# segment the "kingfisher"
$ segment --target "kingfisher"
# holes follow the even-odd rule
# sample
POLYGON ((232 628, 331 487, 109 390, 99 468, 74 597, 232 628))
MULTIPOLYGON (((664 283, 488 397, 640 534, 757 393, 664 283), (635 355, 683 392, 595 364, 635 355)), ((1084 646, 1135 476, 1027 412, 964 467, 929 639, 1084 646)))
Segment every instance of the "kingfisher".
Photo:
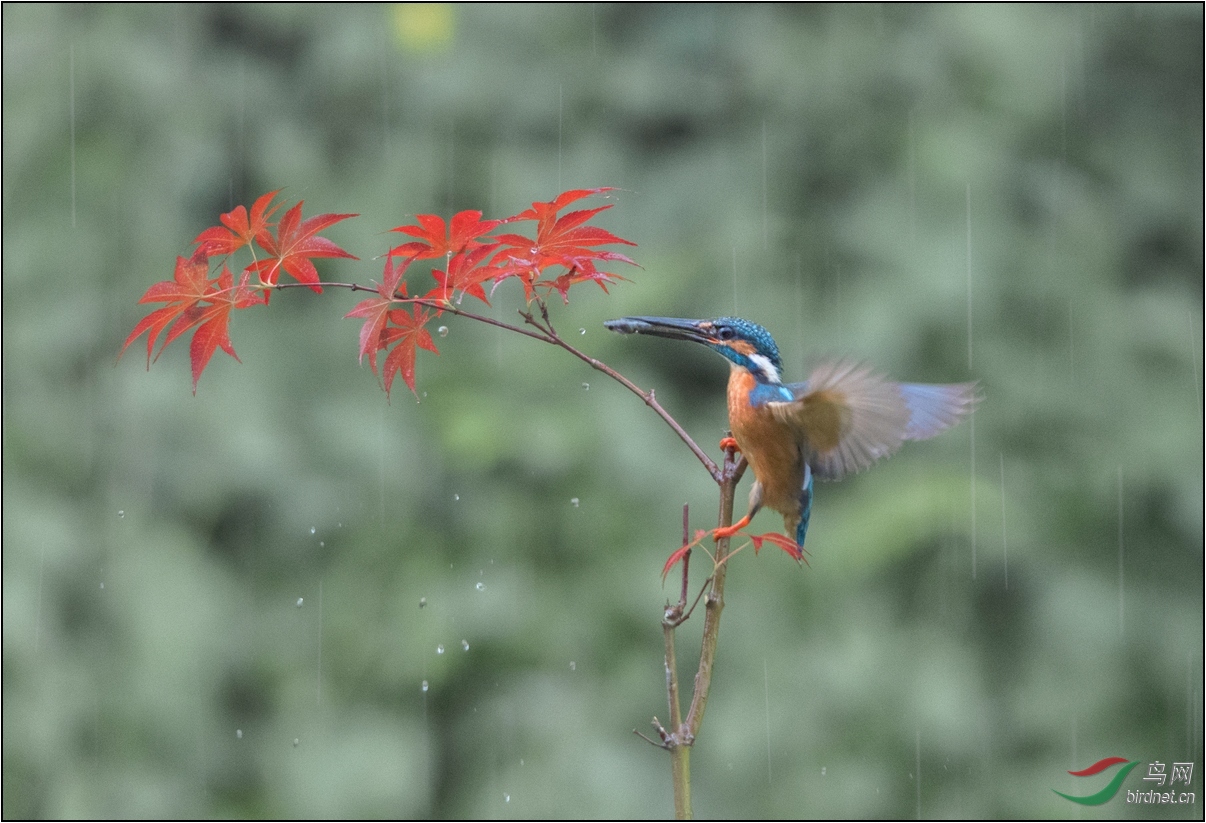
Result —
POLYGON ((979 400, 976 383, 940 384, 897 383, 856 360, 836 360, 820 363, 803 383, 782 383, 782 361, 776 343, 764 327, 732 316, 707 320, 638 316, 606 321, 605 328, 623 334, 641 334, 700 343, 723 355, 730 363, 727 400, 731 437, 721 441, 721 448, 736 448, 744 455, 755 476, 746 515, 734 525, 713 531, 714 539, 730 537, 746 527, 764 505, 782 514, 786 530, 802 553, 812 508, 814 479, 838 480, 896 452, 906 440, 926 440, 949 428, 972 412, 979 400))

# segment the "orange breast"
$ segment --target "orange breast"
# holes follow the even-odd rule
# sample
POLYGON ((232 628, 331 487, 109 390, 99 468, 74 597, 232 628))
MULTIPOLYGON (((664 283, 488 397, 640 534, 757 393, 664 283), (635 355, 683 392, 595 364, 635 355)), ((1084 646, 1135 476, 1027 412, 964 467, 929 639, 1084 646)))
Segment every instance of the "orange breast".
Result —
POLYGON ((762 487, 764 505, 786 515, 796 515, 799 511, 798 499, 803 483, 803 467, 800 442, 793 430, 775 417, 767 407, 752 408, 749 401, 749 392, 757 383, 747 370, 734 366, 731 371, 728 387, 729 422, 732 433, 762 487))

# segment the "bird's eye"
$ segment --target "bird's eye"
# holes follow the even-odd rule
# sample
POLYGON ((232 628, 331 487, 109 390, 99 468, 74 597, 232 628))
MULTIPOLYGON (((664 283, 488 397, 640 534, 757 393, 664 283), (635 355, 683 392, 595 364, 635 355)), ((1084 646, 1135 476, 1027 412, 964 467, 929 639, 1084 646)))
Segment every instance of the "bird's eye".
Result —
POLYGON ((731 327, 725 326, 719 326, 716 331, 716 336, 723 341, 728 341, 733 339, 736 335, 735 331, 731 327))

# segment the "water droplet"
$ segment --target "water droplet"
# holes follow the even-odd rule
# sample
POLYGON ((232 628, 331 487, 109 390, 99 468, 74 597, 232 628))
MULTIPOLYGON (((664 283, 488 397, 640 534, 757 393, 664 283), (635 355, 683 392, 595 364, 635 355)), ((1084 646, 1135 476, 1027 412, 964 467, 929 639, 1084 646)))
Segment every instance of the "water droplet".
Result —
POLYGON ((296 607, 300 609, 303 605, 304 599, 301 597, 299 597, 296 602, 296 607))
POLYGON ((425 608, 427 604, 427 600, 425 597, 421 597, 419 601, 419 608, 421 609, 425 608))
POLYGON ((821 769, 821 775, 824 776, 826 775, 826 767, 823 766, 821 769))
POLYGON ((461 643, 463 651, 468 651, 470 647, 468 641, 464 639, 462 639, 461 643))
POLYGON ((427 393, 428 392, 424 391, 422 396, 425 398, 427 397, 427 393))
POLYGON ((475 586, 476 590, 478 591, 482 591, 486 588, 485 587, 484 583, 479 581, 475 586))
POLYGON ((504 794, 505 799, 505 803, 509 803, 511 798, 509 794, 504 794))
POLYGON ((102 591, 105 587, 105 585, 103 581, 101 583, 100 581, 99 587, 102 591))
POLYGON ((425 693, 429 690, 429 685, 427 680, 423 680, 421 686, 421 690, 425 693))
POLYGON ((124 518, 125 513, 124 510, 118 510, 117 515, 120 518, 124 518))
POLYGON ((460 498, 459 494, 454 494, 453 498, 455 502, 460 500, 460 498))
POLYGON ((293 742, 292 744, 294 748, 298 747, 300 742, 298 738, 294 738, 293 742))
POLYGON ((576 508, 580 506, 580 502, 579 498, 576 497, 571 499, 571 505, 576 508))
POLYGON ((581 385, 584 390, 589 391, 590 385, 589 383, 585 382, 584 381, 581 385))
POLYGON ((436 651, 437 655, 441 655, 445 653, 445 648, 443 644, 438 644, 436 651))
POLYGON ((311 526, 313 527, 310 528, 310 533, 312 534, 316 534, 316 527, 311 526))
POLYGON ((243 735, 243 733, 242 729, 237 729, 236 732, 236 738, 238 739, 242 739, 243 735))
POLYGON ((585 335, 586 333, 586 329, 584 328, 580 328, 579 330, 579 334, 581 335, 585 335))
POLYGON ((519 762, 520 762, 521 767, 524 766, 524 760, 522 757, 519 762))
POLYGON ((437 331, 440 337, 446 337, 449 332, 449 327, 441 325, 437 331))
POLYGON ((576 671, 576 662, 572 661, 570 661, 569 665, 570 671, 576 671))

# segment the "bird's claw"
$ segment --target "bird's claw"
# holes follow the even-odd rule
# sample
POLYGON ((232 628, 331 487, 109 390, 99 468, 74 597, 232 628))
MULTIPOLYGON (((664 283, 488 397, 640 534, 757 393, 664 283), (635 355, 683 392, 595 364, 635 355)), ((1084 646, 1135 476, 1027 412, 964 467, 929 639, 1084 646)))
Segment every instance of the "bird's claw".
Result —
POLYGON ((737 522, 727 527, 719 527, 713 530, 711 534, 714 541, 732 537, 748 526, 752 517, 748 514, 737 522))

